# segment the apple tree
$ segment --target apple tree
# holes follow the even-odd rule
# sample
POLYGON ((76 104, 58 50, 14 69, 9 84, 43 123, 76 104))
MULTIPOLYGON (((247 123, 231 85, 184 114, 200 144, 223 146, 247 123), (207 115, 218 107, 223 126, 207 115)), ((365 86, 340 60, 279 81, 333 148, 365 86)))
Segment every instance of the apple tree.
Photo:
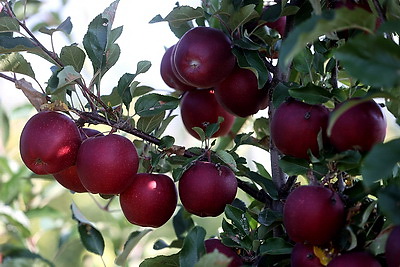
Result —
MULTIPOLYGON (((0 216, 4 242, 0 243, 0 263, 6 266, 81 266, 93 264, 82 250, 101 259, 105 267, 104 252, 111 253, 115 265, 125 266, 285 266, 399 266, 400 240, 400 139, 389 132, 398 127, 400 112, 400 5, 398 0, 303 0, 266 2, 259 0, 202 0, 194 7, 177 3, 168 14, 155 14, 149 23, 165 23, 178 42, 164 51, 159 73, 169 90, 162 91, 140 82, 140 77, 153 67, 150 61, 137 61, 136 72, 120 74, 109 92, 102 86, 109 70, 123 60, 118 40, 124 37, 123 26, 113 27, 120 0, 115 0, 91 21, 82 40, 74 40, 57 51, 52 36, 59 31, 68 36, 74 29, 70 18, 31 28, 26 25, 27 14, 38 12, 33 1, 1 1, 0 26, 0 77, 19 88, 35 111, 18 134, 20 161, 12 163, 5 157, 0 157, 0 216), (156 255, 136 262, 129 256, 153 230, 158 239, 152 245, 156 255), (38 217, 41 224, 51 225, 54 248, 48 253, 40 243, 41 227, 27 227, 38 217), (181 128, 198 145, 183 148, 178 137, 168 134, 175 120, 182 121, 181 128), (34 74, 38 71, 28 60, 34 56, 52 65, 46 82, 39 81, 34 74), (243 147, 256 149, 261 156, 270 159, 267 165, 242 155, 243 147), (59 183, 70 198, 57 198, 50 187, 59 183), (215 219, 219 221, 216 232, 208 232, 205 225, 215 219), (51 42, 50 48, 38 39, 38 35, 48 35, 51 42), (52 206, 57 201, 68 207, 61 212, 52 206), (90 63, 89 79, 84 66, 86 61, 90 63), (100 212, 105 220, 90 219, 100 212)), ((3 143, 10 138, 10 116, 0 107, 3 143)))

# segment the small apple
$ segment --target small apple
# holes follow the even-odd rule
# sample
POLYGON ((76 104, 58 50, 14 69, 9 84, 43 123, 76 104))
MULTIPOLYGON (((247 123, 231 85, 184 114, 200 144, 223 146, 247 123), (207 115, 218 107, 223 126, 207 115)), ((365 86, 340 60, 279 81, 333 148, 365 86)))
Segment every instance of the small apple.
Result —
MULTIPOLYGON (((83 185, 78 175, 76 166, 74 163, 74 165, 65 169, 60 172, 53 174, 54 177, 57 181, 60 184, 64 187, 68 189, 77 193, 80 193, 87 192, 86 188, 83 185)), ((86 128, 80 128, 81 140, 83 141, 90 137, 93 137, 102 136, 104 135, 100 132, 94 129, 86 128)))
POLYGON ((216 137, 226 135, 230 130, 234 122, 235 117, 223 108, 217 101, 213 90, 201 89, 203 90, 194 90, 186 92, 181 100, 180 107, 181 115, 184 126, 191 135, 199 139, 199 135, 191 128, 195 127, 199 127, 205 130, 207 125, 218 122, 218 117, 223 117, 224 121, 220 125, 219 130, 211 137, 216 137))
POLYGON ((345 253, 336 257, 331 260, 327 266, 328 267, 343 267, 347 266, 356 267, 382 267, 382 266, 373 256, 366 252, 348 252, 350 253, 345 253))
POLYGON ((109 195, 113 195, 121 193, 131 184, 133 177, 137 172, 139 164, 139 158, 135 147, 131 141, 125 137, 115 134, 109 134, 109 135, 92 138, 83 141, 79 150, 76 164, 79 178, 84 186, 89 192, 109 195))
POLYGON ((258 81, 256 75, 250 70, 236 66, 232 72, 220 83, 215 88, 215 94, 217 101, 221 104, 224 109, 237 116, 246 117, 256 113, 263 108, 265 102, 268 102, 269 96, 268 83, 265 88, 261 89, 258 88, 258 81))
POLYGON ((52 111, 43 111, 36 114, 28 120, 22 131, 20 139, 20 151, 21 157, 26 166, 32 171, 37 174, 51 174, 59 172, 75 164, 76 159, 79 147, 81 143, 81 139, 79 131, 73 120, 61 113, 52 111))
POLYGON ((239 255, 231 248, 224 245, 221 241, 221 240, 214 238, 209 239, 205 240, 204 244, 205 244, 206 253, 211 253, 215 251, 216 250, 231 259, 230 264, 226 267, 241 267, 243 264, 243 262, 239 255))
POLYGON ((324 105, 312 105, 292 99, 289 100, 281 104, 276 110, 271 121, 271 137, 274 144, 279 151, 286 155, 300 158, 309 159, 308 151, 311 151, 313 155, 318 156, 319 154, 320 146, 326 142, 326 131, 330 112, 324 105), (322 142, 320 144, 318 138, 320 137, 322 142))
POLYGON ((214 163, 197 161, 194 165, 190 166, 183 174, 179 181, 178 190, 179 188, 179 194, 182 204, 187 211, 200 217, 217 216, 223 213, 226 205, 232 203, 236 195, 238 185, 235 175, 228 167, 216 165, 214 163))
POLYGON ((201 26, 193 28, 184 34, 176 45, 174 54, 173 55, 173 64, 175 64, 176 70, 186 83, 198 88, 210 88, 215 86, 227 76, 233 69, 236 61, 235 57, 231 51, 232 43, 228 36, 220 30, 214 28, 201 26))
POLYGON ((315 255, 314 250, 314 246, 312 245, 300 243, 296 243, 292 251, 291 256, 291 267, 322 267, 325 265, 322 265, 320 259, 315 255))
POLYGON ((197 89, 194 87, 186 84, 181 81, 176 75, 172 65, 172 53, 174 49, 175 45, 167 49, 162 58, 161 64, 160 67, 160 73, 163 80, 168 86, 174 89, 181 91, 185 91, 197 89))
POLYGON ((289 195, 284 206, 283 215, 283 222, 288 235, 290 239, 296 242, 306 242, 312 245, 322 245, 334 239, 343 226, 345 221, 345 209, 344 204, 338 194, 330 189, 320 186, 309 185, 307 186, 301 186, 293 190, 289 195))
POLYGON ((177 191, 173 180, 168 176, 161 174, 155 174, 142 173, 135 175, 131 184, 125 191, 120 194, 120 204, 123 212, 128 221, 133 224, 145 227, 159 227, 166 223, 170 219, 174 212, 177 204, 177 191))
POLYGON ((386 242, 385 251, 386 260, 388 267, 399 267, 400 265, 400 226, 395 226, 390 233, 386 242))
MULTIPOLYGON (((385 117, 379 105, 373 100, 362 102, 353 106, 347 110, 337 119, 332 128, 329 139, 331 144, 335 147, 337 151, 353 150, 358 150, 362 152, 368 152, 375 144, 383 142, 386 134, 386 127, 387 125, 385 117)), ((355 97, 338 105, 332 113, 334 115, 338 108, 343 104, 356 101, 355 97)))

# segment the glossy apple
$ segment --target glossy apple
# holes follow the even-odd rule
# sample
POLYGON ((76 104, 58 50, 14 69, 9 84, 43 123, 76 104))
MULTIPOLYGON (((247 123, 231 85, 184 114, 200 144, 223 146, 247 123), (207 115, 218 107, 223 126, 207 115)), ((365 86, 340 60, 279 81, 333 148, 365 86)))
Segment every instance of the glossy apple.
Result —
POLYGON ((234 67, 236 60, 231 50, 232 46, 231 40, 220 30, 209 27, 195 27, 185 33, 176 45, 175 52, 173 56, 173 62, 175 65, 177 71, 186 83, 198 88, 210 88, 215 86, 227 76, 231 72, 234 67))
POLYGON ((388 267, 399 267, 400 265, 400 226, 397 226, 392 229, 386 242, 385 251, 386 260, 388 267))
MULTIPOLYGON (((333 126, 329 139, 331 143, 338 151, 342 151, 354 149, 363 152, 369 151, 375 144, 383 142, 386 134, 386 129, 387 125, 385 117, 379 105, 373 100, 359 103, 345 111, 336 121, 333 126)), ((353 102, 357 99, 350 99, 337 106, 337 108, 333 111, 332 115, 334 115, 338 108, 345 103, 353 102)))
POLYGON ((199 139, 199 135, 191 128, 195 127, 199 127, 205 130, 207 125, 218 122, 218 117, 223 117, 224 121, 220 125, 220 129, 211 137, 216 137, 226 135, 230 130, 234 122, 235 117, 224 109, 217 101, 213 90, 194 90, 186 92, 181 101, 180 106, 181 115, 183 123, 188 132, 194 137, 199 139))
POLYGON ((125 191, 120 194, 120 204, 123 212, 128 221, 136 225, 147 227, 159 227, 166 223, 170 219, 174 212, 177 204, 177 191, 173 180, 168 176, 161 174, 155 174, 141 173, 134 176, 133 181, 129 187, 125 191))
MULTIPOLYGON (((54 177, 57 181, 59 183, 64 187, 72 191, 79 193, 87 192, 86 188, 83 185, 78 175, 76 166, 74 163, 74 165, 65 169, 60 172, 53 174, 54 177)), ((90 137, 93 137, 102 136, 104 135, 100 132, 94 129, 86 128, 80 128, 79 131, 80 129, 81 140, 83 141, 90 137)))
POLYGON ((176 75, 173 69, 172 62, 172 53, 174 49, 175 45, 167 49, 162 58, 160 68, 160 73, 163 80, 168 86, 176 90, 185 91, 197 89, 195 87, 188 85, 182 82, 176 75))
POLYGON ((213 216, 217 216, 224 212, 226 204, 230 204, 235 198, 237 190, 237 181, 235 175, 228 167, 216 165, 214 163, 197 161, 197 162, 186 170, 180 179, 178 187, 181 201, 186 210, 191 213, 202 217, 213 216))
POLYGON ((318 156, 320 149, 318 139, 320 135, 322 143, 326 143, 326 130, 329 118, 329 110, 322 105, 312 105, 302 102, 296 100, 290 99, 279 106, 276 110, 271 121, 271 138, 277 149, 283 154, 299 158, 309 159, 308 151, 310 150, 314 156, 318 156))
POLYGON ((220 83, 215 88, 215 94, 217 101, 221 104, 223 108, 236 116, 245 117, 256 113, 263 108, 265 102, 268 102, 269 95, 268 85, 262 89, 258 89, 258 81, 256 75, 250 70, 236 66, 232 72, 220 83))
POLYGON ((243 264, 243 262, 239 255, 231 248, 224 245, 221 241, 221 240, 214 238, 210 238, 212 239, 208 239, 204 242, 206 250, 206 253, 211 253, 215 251, 216 250, 231 259, 231 261, 227 267, 241 267, 243 264))
POLYGON ((296 243, 294 247, 293 248, 291 255, 291 267, 322 267, 325 265, 322 265, 319 258, 315 255, 314 250, 314 246, 306 244, 300 243, 296 243))
POLYGON ((343 267, 347 266, 356 267, 382 267, 382 266, 373 256, 366 252, 348 252, 350 253, 345 253, 332 259, 327 266, 330 267, 343 267))
POLYGON ((59 172, 75 164, 76 159, 79 147, 81 143, 81 139, 79 131, 73 120, 61 113, 50 111, 43 111, 36 114, 28 120, 22 131, 20 139, 20 154, 23 161, 28 168, 37 174, 51 174, 59 172))
POLYGON ((118 194, 122 192, 132 183, 133 177, 137 172, 139 164, 138 154, 135 147, 131 141, 125 137, 115 134, 107 135, 88 139, 83 142, 79 150, 77 160, 77 171, 82 183, 87 190, 92 193, 97 193, 111 195, 118 194))
POLYGON ((338 194, 330 189, 320 186, 308 185, 310 186, 301 186, 293 190, 289 195, 284 205, 283 220, 286 231, 291 240, 302 243, 306 242, 313 245, 322 245, 334 239, 343 226, 345 221, 345 209, 344 204, 338 194))

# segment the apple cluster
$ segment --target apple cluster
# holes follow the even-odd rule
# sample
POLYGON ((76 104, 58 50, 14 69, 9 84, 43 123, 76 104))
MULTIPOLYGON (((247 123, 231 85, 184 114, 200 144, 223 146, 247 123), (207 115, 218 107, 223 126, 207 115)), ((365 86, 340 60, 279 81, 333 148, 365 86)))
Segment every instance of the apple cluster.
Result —
MULTIPOLYGON (((61 185, 70 190, 79 193, 87 192, 104 196, 113 195, 119 195, 121 208, 128 221, 136 225, 152 227, 159 227, 168 221, 175 211, 178 199, 178 193, 175 184, 171 178, 163 174, 138 173, 139 157, 134 144, 126 137, 112 133, 105 135, 96 130, 87 128, 78 128, 73 120, 62 113, 54 111, 42 111, 30 118, 22 131, 20 141, 20 151, 21 157, 26 166, 35 173, 40 175, 51 174, 61 185)), ((182 176, 179 182, 179 194, 183 205, 189 212, 202 217, 220 215, 224 210, 226 204, 230 204, 235 198, 237 190, 237 181, 235 175, 228 167, 206 162, 197 161, 192 164, 182 176)))
POLYGON ((269 98, 268 81, 264 88, 258 89, 258 78, 251 70, 239 67, 236 58, 232 52, 232 41, 223 31, 214 28, 199 26, 187 31, 176 44, 166 50, 161 62, 160 72, 163 80, 170 87, 183 93, 180 109, 183 123, 190 134, 197 138, 200 136, 191 128, 199 127, 204 130, 208 124, 217 123, 219 117, 225 118, 219 129, 212 137, 216 137, 226 135, 233 124, 235 116, 244 117, 250 116, 267 107, 269 98))
POLYGON ((359 98, 352 98, 337 105, 333 111, 331 111, 323 105, 312 105, 293 99, 289 99, 280 105, 276 110, 271 122, 271 137, 273 142, 276 147, 282 154, 298 158, 309 159, 311 155, 318 157, 323 149, 328 150, 332 147, 335 152, 342 152, 348 150, 357 150, 363 153, 369 151, 375 144, 383 142, 386 134, 386 129, 387 125, 385 117, 380 106, 374 100, 363 101, 358 104, 359 98), (333 124, 329 136, 326 130, 329 124, 333 124), (341 107, 346 104, 348 107, 342 114, 341 107))

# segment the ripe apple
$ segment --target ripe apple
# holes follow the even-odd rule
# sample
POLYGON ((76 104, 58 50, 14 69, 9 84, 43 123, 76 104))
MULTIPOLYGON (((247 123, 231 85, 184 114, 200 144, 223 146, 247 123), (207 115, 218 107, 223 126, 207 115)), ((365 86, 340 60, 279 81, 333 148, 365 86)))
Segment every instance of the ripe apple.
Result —
POLYGON ((216 250, 231 259, 231 261, 227 267, 241 267, 243 264, 243 262, 239 255, 231 248, 224 245, 221 241, 221 240, 214 238, 209 239, 205 240, 204 244, 205 244, 206 253, 211 253, 215 251, 216 250))
POLYGON ((167 49, 163 56, 162 61, 161 59, 160 72, 161 76, 164 82, 170 87, 177 90, 184 91, 192 90, 196 89, 195 87, 188 85, 184 83, 177 77, 172 65, 172 53, 174 49, 175 45, 167 49))
POLYGON ((385 252, 386 260, 388 267, 399 267, 400 265, 400 226, 397 226, 393 228, 393 229, 390 233, 388 238, 386 242, 385 252))
POLYGON ((271 138, 277 149, 283 154, 299 158, 309 159, 308 151, 310 150, 314 156, 318 156, 320 148, 319 146, 318 137, 320 134, 322 143, 326 143, 326 130, 329 118, 329 111, 324 105, 312 105, 302 102, 296 100, 290 99, 279 106, 276 110, 271 121, 271 138))
POLYGON ((79 147, 81 143, 81 139, 79 131, 73 120, 61 113, 52 111, 43 111, 36 114, 28 120, 22 131, 20 139, 20 151, 21 157, 26 166, 36 174, 51 174, 56 173, 75 164, 76 159, 79 147))
MULTIPOLYGON (((331 134, 329 138, 331 143, 338 151, 342 151, 354 149, 363 152, 369 151, 375 144, 383 142, 386 134, 386 120, 380 106, 374 100, 370 100, 358 104, 345 111, 336 121, 332 127, 331 134)), ((341 105, 355 100, 354 98, 346 101, 338 105, 335 109, 332 114, 333 115, 341 105)))
POLYGON ((199 135, 191 128, 195 127, 199 127, 205 130, 207 125, 218 122, 218 117, 223 117, 224 121, 220 125, 219 130, 211 137, 216 137, 226 135, 230 130, 234 122, 235 117, 224 109, 217 101, 213 90, 204 90, 194 90, 186 92, 181 101, 180 106, 181 115, 184 126, 191 135, 199 139, 199 135))
POLYGON ((321 263, 319 258, 315 255, 314 251, 314 247, 315 246, 306 244, 300 243, 296 243, 292 251, 291 256, 291 267, 324 267, 321 263))
MULTIPOLYGON (((276 20, 272 22, 269 22, 265 23, 265 25, 272 29, 276 30, 281 36, 282 37, 284 37, 285 33, 286 21, 286 16, 281 16, 283 17, 280 17, 276 20)), ((264 12, 271 6, 266 6, 263 8, 263 12, 264 12)))
POLYGON ((224 109, 237 116, 244 117, 257 113, 261 109, 262 109, 265 102, 268 102, 268 85, 262 89, 258 89, 258 81, 256 75, 250 70, 236 66, 232 72, 220 83, 215 88, 215 95, 217 100, 224 109))
MULTIPOLYGON (((87 192, 86 188, 83 185, 78 175, 76 166, 74 163, 74 165, 63 170, 57 173, 53 174, 54 177, 57 181, 59 183, 64 187, 72 191, 79 193, 87 192)), ((93 137, 102 136, 104 135, 100 132, 94 129, 86 128, 80 128, 79 131, 80 129, 81 140, 83 141, 90 137, 93 137)))
POLYGON ((125 191, 120 194, 120 204, 123 212, 128 221, 136 225, 147 227, 159 227, 166 223, 170 219, 174 212, 177 204, 177 191, 173 180, 168 176, 161 174, 155 174, 142 173, 135 175, 131 184, 125 191))
POLYGON ((308 185, 310 186, 301 186, 293 190, 289 195, 284 206, 283 217, 283 222, 288 235, 294 242, 306 242, 312 245, 322 245, 334 239, 344 224, 345 220, 345 211, 344 204, 337 193, 327 188, 320 186, 308 185))
POLYGON ((231 51, 232 45, 231 40, 220 30, 209 27, 195 27, 185 33, 176 45, 173 57, 173 64, 175 64, 176 70, 186 83, 198 88, 210 88, 215 86, 227 76, 233 69, 236 61, 235 57, 231 51))
POLYGON ((179 194, 182 204, 187 211, 200 217, 213 216, 217 216, 224 212, 226 204, 230 204, 235 198, 237 190, 237 181, 235 175, 228 167, 216 165, 214 163, 197 161, 197 162, 186 170, 180 179, 178 187, 179 191, 179 194))
POLYGON ((342 267, 346 266, 357 267, 380 267, 382 266, 373 256, 366 252, 349 252, 336 257, 329 262, 328 267, 342 267))
POLYGON ((111 195, 118 194, 122 192, 132 183, 133 177, 137 172, 139 164, 139 158, 135 147, 131 141, 125 137, 115 134, 107 135, 88 139, 83 142, 79 150, 77 160, 77 171, 82 183, 87 190, 92 193, 97 193, 111 195))

